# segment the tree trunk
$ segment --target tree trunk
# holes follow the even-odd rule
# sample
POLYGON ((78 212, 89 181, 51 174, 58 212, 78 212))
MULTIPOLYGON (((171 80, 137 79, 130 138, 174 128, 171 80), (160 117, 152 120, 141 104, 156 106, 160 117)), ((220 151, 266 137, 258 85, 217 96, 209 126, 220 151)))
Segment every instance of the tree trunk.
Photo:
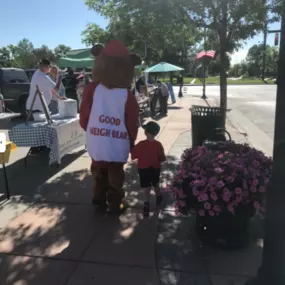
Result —
POLYGON ((226 51, 225 47, 226 43, 225 38, 220 35, 220 106, 223 118, 223 128, 225 128, 226 122, 227 99, 227 75, 226 71, 227 59, 226 51))

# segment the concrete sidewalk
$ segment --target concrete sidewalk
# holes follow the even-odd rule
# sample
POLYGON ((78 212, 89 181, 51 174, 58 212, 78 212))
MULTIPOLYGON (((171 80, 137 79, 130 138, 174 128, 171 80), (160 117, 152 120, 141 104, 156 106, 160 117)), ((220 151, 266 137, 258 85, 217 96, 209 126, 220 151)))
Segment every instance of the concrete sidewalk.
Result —
MULTIPOLYGON (((0 284, 6 285, 54 285, 86 285, 90 284, 111 285, 142 285, 175 284, 218 285, 229 284, 240 285, 246 276, 254 274, 258 263, 258 258, 252 254, 252 248, 241 252, 228 253, 202 247, 193 235, 193 217, 187 218, 174 216, 173 201, 166 195, 164 210, 155 210, 153 196, 152 203, 153 211, 149 219, 142 219, 142 194, 139 189, 135 163, 129 162, 126 166, 126 199, 131 207, 119 218, 101 216, 95 213, 91 203, 91 177, 89 172, 90 158, 83 151, 81 155, 75 154, 69 156, 59 170, 49 169, 38 160, 32 160, 28 168, 15 176, 11 184, 14 200, 0 205, 0 284), (232 279, 237 283, 226 283, 232 279)), ((202 100, 185 97, 169 108, 169 116, 158 121, 162 129, 158 139, 163 143, 168 159, 162 170, 162 181, 164 185, 170 181, 184 149, 190 146, 190 104, 205 104, 202 100)), ((240 141, 244 140, 236 130, 230 129, 233 138, 240 141)), ((260 255, 260 248, 254 247, 256 255, 260 255)), ((139 140, 143 138, 143 133, 140 129, 139 140)))

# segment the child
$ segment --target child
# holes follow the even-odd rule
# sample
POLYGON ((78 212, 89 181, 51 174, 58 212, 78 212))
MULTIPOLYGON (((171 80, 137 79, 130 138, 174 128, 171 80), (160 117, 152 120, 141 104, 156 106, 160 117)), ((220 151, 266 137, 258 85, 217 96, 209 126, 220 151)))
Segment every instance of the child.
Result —
POLYGON ((159 182, 160 178, 160 174, 161 162, 166 160, 163 147, 159 141, 155 140, 155 136, 157 136, 160 130, 160 126, 154 122, 150 122, 143 126, 145 132, 146 140, 140 142, 132 149, 131 154, 133 160, 138 159, 138 169, 140 180, 140 187, 144 190, 145 194, 145 198, 143 212, 145 217, 149 217, 149 210, 150 192, 152 187, 154 188, 156 195, 156 204, 160 205, 162 201, 162 196, 160 192, 159 182))

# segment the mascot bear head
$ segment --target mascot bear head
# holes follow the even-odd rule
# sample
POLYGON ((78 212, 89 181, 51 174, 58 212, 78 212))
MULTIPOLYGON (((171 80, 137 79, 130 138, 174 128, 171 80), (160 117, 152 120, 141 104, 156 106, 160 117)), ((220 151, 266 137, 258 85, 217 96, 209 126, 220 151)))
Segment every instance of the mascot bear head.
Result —
POLYGON ((129 53, 127 48, 121 41, 117 40, 111 40, 104 48, 102 44, 95 44, 91 50, 92 55, 96 58, 92 72, 93 79, 100 82, 109 89, 116 88, 128 88, 133 80, 134 72, 134 67, 141 64, 142 62, 140 58, 137 54, 133 53, 129 53))

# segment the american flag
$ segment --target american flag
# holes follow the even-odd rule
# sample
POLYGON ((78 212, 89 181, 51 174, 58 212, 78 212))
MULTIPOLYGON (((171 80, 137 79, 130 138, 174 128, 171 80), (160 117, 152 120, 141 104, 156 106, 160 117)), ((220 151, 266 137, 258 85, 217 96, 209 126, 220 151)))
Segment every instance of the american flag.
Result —
POLYGON ((215 56, 215 54, 216 52, 212 50, 208 51, 203 51, 199 52, 196 56, 196 59, 201 59, 203 57, 209 57, 213 59, 215 56))

